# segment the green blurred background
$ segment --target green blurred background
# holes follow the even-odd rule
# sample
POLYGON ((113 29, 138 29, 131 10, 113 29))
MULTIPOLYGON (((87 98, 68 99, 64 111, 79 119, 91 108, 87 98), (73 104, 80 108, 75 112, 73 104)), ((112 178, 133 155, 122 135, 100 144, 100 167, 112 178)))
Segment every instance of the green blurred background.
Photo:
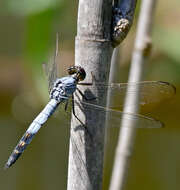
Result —
MULTIPOLYGON (((76 33, 77 11, 78 5, 78 1, 52 0, 40 0, 22 1, 7 0, 0 3, 0 106, 0 189, 9 190, 27 190, 31 189, 35 190, 66 189, 68 161, 69 131, 65 121, 61 119, 61 113, 57 112, 45 125, 22 156, 13 167, 8 170, 4 171, 3 167, 15 145, 28 126, 34 118, 41 110, 48 100, 47 82, 42 69, 42 63, 48 60, 54 46, 54 42, 56 31, 60 34, 60 56, 59 63, 60 73, 64 71, 66 67, 74 64, 74 40, 76 33)), ((180 17, 179 0, 166 1, 160 0, 157 5, 153 31, 153 48, 151 57, 145 71, 145 80, 159 80, 171 82, 177 87, 177 94, 170 100, 154 105, 146 106, 143 112, 156 118, 164 122, 166 127, 162 129, 144 129, 138 130, 134 153, 130 167, 127 185, 127 190, 134 189, 157 189, 159 190, 180 189, 180 150, 180 136, 179 121, 180 93, 178 92, 180 87, 180 27, 178 22, 180 17)), ((121 45, 120 59, 114 81, 119 82, 125 82, 128 76, 128 72, 133 46, 139 9, 139 4, 136 11, 136 18, 130 33, 126 39, 121 45)), ((117 129, 113 129, 109 132, 106 149, 103 189, 107 190, 110 179, 114 150, 118 133, 117 129)))

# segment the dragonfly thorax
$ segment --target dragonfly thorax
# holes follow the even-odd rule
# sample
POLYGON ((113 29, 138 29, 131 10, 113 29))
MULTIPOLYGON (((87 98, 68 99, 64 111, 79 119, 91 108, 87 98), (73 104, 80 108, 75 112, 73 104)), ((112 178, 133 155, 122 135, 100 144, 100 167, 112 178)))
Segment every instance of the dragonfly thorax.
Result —
POLYGON ((59 102, 63 100, 66 100, 75 92, 76 88, 76 79, 71 76, 67 76, 69 77, 65 77, 57 79, 54 83, 52 90, 50 92, 50 99, 54 99, 59 102))

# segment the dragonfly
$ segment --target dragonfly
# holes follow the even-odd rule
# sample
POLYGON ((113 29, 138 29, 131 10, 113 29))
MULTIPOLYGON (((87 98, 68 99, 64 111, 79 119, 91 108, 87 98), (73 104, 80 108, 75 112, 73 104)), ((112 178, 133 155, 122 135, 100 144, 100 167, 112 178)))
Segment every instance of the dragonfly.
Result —
POLYGON ((33 121, 14 149, 4 167, 6 169, 13 165, 21 155, 32 140, 35 135, 43 125, 54 112, 58 106, 62 104, 65 105, 65 111, 67 110, 68 104, 71 100, 72 106, 72 112, 75 117, 80 123, 86 127, 88 127, 87 123, 85 124, 80 120, 76 114, 75 109, 76 105, 80 102, 86 110, 90 110, 91 111, 96 110, 100 114, 104 115, 108 113, 108 119, 113 121, 113 125, 119 127, 122 116, 125 116, 126 119, 139 121, 137 127, 148 128, 159 128, 163 126, 163 125, 160 121, 153 118, 144 116, 139 114, 125 113, 116 109, 120 105, 124 103, 119 101, 124 97, 126 93, 136 93, 138 88, 140 91, 140 96, 139 103, 143 105, 153 102, 158 102, 162 100, 168 99, 174 95, 176 91, 175 87, 171 84, 167 82, 157 81, 146 81, 135 83, 113 83, 109 84, 94 82, 95 78, 92 72, 92 81, 88 83, 82 82, 86 77, 86 73, 85 69, 81 66, 72 66, 67 69, 68 75, 64 77, 58 78, 57 75, 57 68, 58 46, 58 36, 56 39, 55 54, 53 58, 49 63, 44 65, 45 72, 48 77, 50 97, 49 101, 45 107, 33 121), (110 103, 107 107, 102 104, 103 101, 97 101, 104 97, 103 92, 110 89, 111 95, 115 96, 115 99, 118 99, 119 103, 115 101, 110 103), (90 97, 79 89, 79 85, 83 85, 87 89, 87 93, 93 91, 94 94, 103 94, 103 95, 99 97, 95 95, 90 97), (79 93, 82 98, 78 103, 74 98, 74 94, 75 92, 79 93), (130 85, 132 90, 127 92, 127 89, 130 85))

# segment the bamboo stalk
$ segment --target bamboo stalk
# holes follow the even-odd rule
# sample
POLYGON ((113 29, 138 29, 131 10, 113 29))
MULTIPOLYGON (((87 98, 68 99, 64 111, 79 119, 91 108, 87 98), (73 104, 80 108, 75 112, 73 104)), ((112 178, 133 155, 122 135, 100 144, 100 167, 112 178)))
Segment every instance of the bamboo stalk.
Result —
MULTIPOLYGON (((77 32, 75 47, 75 64, 83 67, 87 73, 86 82, 92 81, 91 72, 92 72, 98 82, 108 82, 108 75, 110 67, 110 62, 112 53, 111 36, 111 15, 112 9, 111 0, 80 0, 79 2, 77 32)), ((68 177, 68 190, 90 190, 101 189, 102 183, 104 148, 104 141, 105 131, 104 124, 105 118, 99 118, 98 113, 95 111, 85 114, 79 107, 75 110, 78 117, 84 124, 89 123, 87 129, 83 126, 72 116, 70 140, 69 160, 68 177)), ((100 93, 94 95, 102 96, 101 102, 105 104, 106 100, 106 92, 100 93)), ((83 88, 81 85, 80 89, 85 93, 83 88)), ((75 99, 77 100, 81 97, 76 96, 75 99)))
MULTIPOLYGON (((151 37, 152 23, 155 7, 155 0, 143 0, 142 3, 140 12, 137 32, 133 54, 132 58, 130 71, 129 78, 128 82, 138 82, 142 80, 143 74, 143 70, 149 54, 151 47, 151 37)), ((121 125, 122 127, 120 131, 118 143, 116 150, 115 160, 110 187, 109 190, 120 190, 124 189, 124 186, 126 182, 127 178, 128 171, 130 159, 132 156, 133 149, 136 132, 135 128, 133 127, 136 123, 129 121, 127 122, 126 118, 123 118, 121 125), (123 124, 130 127, 123 128, 123 124)), ((138 103, 139 99, 139 93, 131 95, 130 92, 126 98, 123 112, 137 113, 139 109, 138 103), (135 106, 128 106, 130 105, 137 105, 135 106)), ((131 90, 130 88, 127 90, 131 90)))

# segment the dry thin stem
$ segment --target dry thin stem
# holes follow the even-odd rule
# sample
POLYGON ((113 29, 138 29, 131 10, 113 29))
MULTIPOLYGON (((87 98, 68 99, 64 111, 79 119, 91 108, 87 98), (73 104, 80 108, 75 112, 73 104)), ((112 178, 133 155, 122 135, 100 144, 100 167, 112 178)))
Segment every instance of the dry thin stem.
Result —
MULTIPOLYGON (((139 19, 136 40, 131 63, 131 67, 128 82, 138 82, 142 80, 144 66, 150 51, 151 43, 151 37, 152 23, 154 12, 155 4, 156 0, 144 0, 142 2, 139 19)), ((136 132, 135 128, 133 126, 137 123, 127 122, 123 117, 121 125, 122 127, 120 131, 118 143, 116 151, 115 160, 110 187, 110 190, 122 190, 127 179, 128 170, 130 158, 131 158, 133 149, 136 132), (132 126, 130 127, 123 128, 124 124, 132 126)), ((129 92, 127 98, 126 96, 124 111, 125 112, 137 113, 140 106, 127 106, 130 105, 138 105, 139 93, 131 95, 129 92)))
MULTIPOLYGON (((108 82, 108 75, 110 68, 110 63, 112 52, 111 39, 110 34, 111 30, 112 2, 111 0, 79 0, 78 19, 78 25, 75 49, 75 64, 83 67, 87 73, 86 82, 90 82, 92 80, 91 73, 92 72, 98 82, 108 82)), ((77 116, 87 127, 82 126, 75 117, 72 117, 71 128, 69 157, 68 180, 68 190, 97 190, 101 189, 102 183, 104 148, 104 141, 105 131, 104 124, 105 118, 99 118, 98 114, 95 110, 89 113, 82 113, 83 108, 81 104, 80 107, 75 110, 77 116)), ((101 103, 105 104, 107 92, 100 92, 94 96, 102 95, 101 103)), ((80 88, 86 95, 85 89, 82 85, 80 88)), ((75 95, 75 98, 78 102, 79 95, 75 95)))

